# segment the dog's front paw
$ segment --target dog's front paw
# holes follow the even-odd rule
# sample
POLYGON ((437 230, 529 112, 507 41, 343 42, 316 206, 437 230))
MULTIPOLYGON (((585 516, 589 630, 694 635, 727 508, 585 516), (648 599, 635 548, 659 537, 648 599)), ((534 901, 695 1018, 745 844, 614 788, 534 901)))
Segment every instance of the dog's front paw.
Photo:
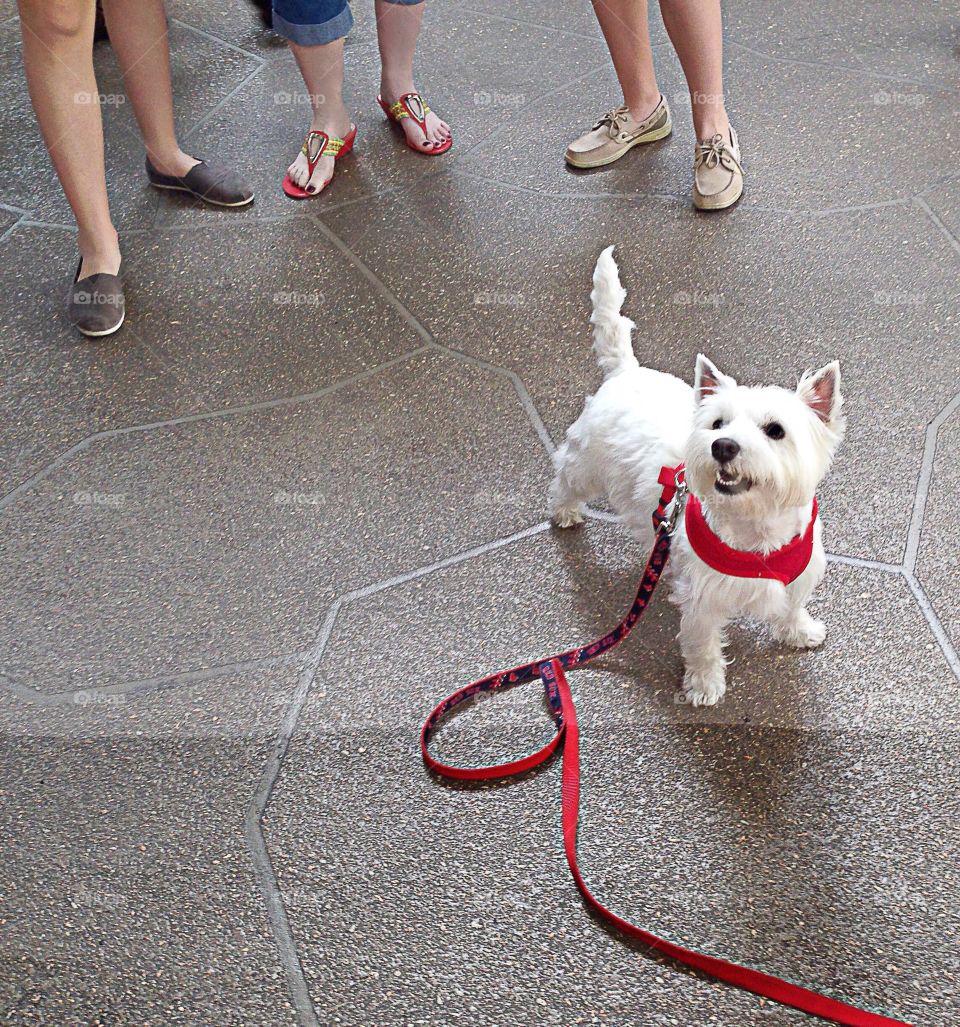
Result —
POLYGON ((815 648, 821 645, 826 637, 826 628, 823 622, 813 618, 805 611, 801 611, 802 614, 789 624, 783 627, 780 633, 781 640, 794 648, 815 648))
POLYGON ((552 519, 554 524, 558 527, 564 529, 576 526, 584 522, 584 517, 581 508, 573 506, 559 507, 553 512, 552 519))
POLYGON ((686 703, 695 706, 712 706, 717 704, 726 692, 725 669, 721 666, 703 671, 686 670, 684 680, 683 693, 686 703))

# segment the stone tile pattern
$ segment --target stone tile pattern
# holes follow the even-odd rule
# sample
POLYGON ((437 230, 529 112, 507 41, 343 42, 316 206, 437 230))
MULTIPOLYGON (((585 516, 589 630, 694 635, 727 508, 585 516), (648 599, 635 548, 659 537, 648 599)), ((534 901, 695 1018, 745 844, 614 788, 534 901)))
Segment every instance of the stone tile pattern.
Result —
MULTIPOLYGON (((824 964, 797 918, 874 903, 883 974, 906 972, 889 961, 958 931, 948 817, 922 805, 955 794, 956 721, 950 702, 960 676, 956 567, 956 371, 957 174, 941 162, 957 146, 951 26, 934 7, 904 25, 899 4, 849 4, 780 22, 757 0, 727 6, 731 101, 747 140, 748 193, 736 212, 705 223, 686 208, 687 155, 676 140, 597 176, 566 174, 558 157, 566 137, 613 97, 614 79, 592 20, 538 0, 519 10, 453 0, 432 3, 422 45, 426 93, 460 131, 460 146, 438 166, 414 157, 374 117, 375 35, 365 10, 347 52, 376 172, 354 159, 321 204, 293 209, 273 190, 305 121, 292 65, 239 0, 229 5, 177 4, 171 34, 182 137, 216 141, 258 183, 259 203, 234 217, 137 188, 138 145, 128 109, 105 122, 132 290, 147 281, 122 338, 97 351, 68 339, 54 296, 73 271, 61 245, 71 216, 56 189, 23 92, 12 7, 0 25, 0 55, 19 91, 3 117, 11 140, 0 166, 0 244, 8 277, 3 412, 16 445, 1 448, 3 534, 18 557, 48 541, 35 581, 22 560, 12 586, 46 614, 21 637, 8 600, 0 613, 3 848, 0 999, 11 1022, 229 1023, 573 1022, 624 1021, 643 1003, 645 1022, 800 1023, 802 1019, 635 957, 584 919, 561 862, 543 781, 484 795, 495 825, 485 840, 474 793, 451 793, 422 778, 413 741, 422 711, 455 680, 540 652, 542 600, 523 591, 540 566, 560 581, 557 543, 592 581, 589 604, 561 585, 549 606, 563 643, 602 628, 632 587, 615 530, 595 523, 584 536, 556 541, 537 514, 551 450, 591 381, 584 308, 591 257, 635 221, 621 253, 647 361, 686 377, 694 351, 709 344, 746 377, 784 374, 784 363, 841 353, 863 397, 892 412, 897 458, 883 452, 884 429, 851 431, 831 494, 838 562, 825 593, 836 618, 835 648, 775 671, 797 693, 786 705, 765 680, 771 650, 751 635, 733 642, 745 669, 730 707, 695 715, 671 701, 678 669, 669 611, 653 610, 638 664, 619 656, 583 675, 585 699, 621 689, 621 716, 586 714, 606 746, 589 769, 590 788, 616 789, 619 731, 632 751, 656 750, 662 788, 680 790, 688 771, 673 750, 691 748, 717 778, 739 782, 727 818, 688 797, 651 827, 672 834, 682 861, 695 851, 714 869, 756 829, 767 852, 714 886, 658 880, 662 868, 609 846, 626 825, 625 850, 648 846, 641 794, 619 806, 598 796, 588 836, 592 877, 607 895, 626 894, 637 879, 664 885, 663 918, 687 939, 837 988, 937 1024, 956 1019, 956 968, 918 959, 904 993, 884 988, 853 929, 841 941, 854 969, 824 964), (296 524, 276 534, 286 572, 264 582, 271 552, 249 541, 273 528, 251 502, 224 505, 226 460, 190 475, 185 437, 236 451, 244 464, 268 463, 275 439, 289 439, 296 464, 350 458, 350 485, 374 506, 378 474, 393 461, 399 474, 386 536, 371 519, 320 517, 332 553, 371 546, 372 557, 330 574, 302 512, 312 492, 290 470, 277 482, 296 524), (781 854, 809 886, 778 878, 776 831, 805 822, 805 803, 831 788, 846 825, 888 866, 866 894, 848 874, 826 895, 815 877, 843 860, 830 850, 781 854), (431 924, 446 940, 410 937, 411 914, 431 897, 410 884, 420 867, 439 890, 472 865, 478 877, 464 904, 445 892, 431 924), (572 966, 584 947, 584 1002, 572 1009, 527 987, 549 954, 572 966), (402 433, 419 403, 456 426, 438 469, 418 457, 402 433), (217 506, 251 562, 219 562, 198 546, 205 503, 217 506), (140 474, 157 498, 143 522, 131 511, 104 531, 93 511, 140 474), (372 921, 363 897, 379 895, 376 812, 407 831, 385 863, 396 876, 372 921), (183 595, 125 575, 118 533, 128 530, 142 571, 187 569, 183 595), (783 919, 731 907, 760 877, 787 890, 783 919), (223 320, 209 297, 269 291, 271 263, 284 262, 283 300, 249 302, 223 320), (101 601, 95 547, 107 537, 126 604, 118 613, 101 601), (800 295, 765 309, 757 240, 784 280, 804 282, 800 295), (891 853, 853 801, 862 778, 887 798, 875 812, 904 848, 891 853), (802 321, 819 298, 803 267, 820 256, 832 287, 813 340, 802 321), (731 252, 754 264, 752 292, 715 312, 709 299, 739 274, 731 252), (415 667, 419 652, 403 639, 444 639, 416 674, 392 672, 385 634, 415 667), (357 435, 349 416, 368 407, 372 388, 394 420, 383 431, 357 435), (483 594, 468 631, 450 623, 449 595, 483 594), (233 616, 205 635, 202 619, 218 620, 206 572, 230 577, 221 597, 233 616), (723 278, 690 281, 690 252, 722 262, 723 278), (467 418, 442 408, 437 392, 481 396, 467 418), (945 865, 921 847, 907 860, 909 828, 918 840, 944 837, 945 865), (72 588, 71 633, 57 623, 56 588, 72 588), (472 945, 482 951, 473 985, 453 972, 472 945), (925 858, 942 889, 931 897, 912 875, 925 858), (507 597, 469 579, 473 568, 511 583, 507 597), (416 840, 430 828, 418 806, 436 818, 435 859, 416 840), (854 500, 861 466, 871 468, 866 511, 854 500), (812 739, 802 754, 777 755, 801 731, 812 739), (255 589, 284 616, 258 617, 255 589), (297 338, 319 306, 325 330, 297 338), (716 930, 690 911, 706 895, 716 930), (488 989, 515 980, 516 1006, 488 989), (337 782, 370 774, 335 804, 337 782), (491 843, 516 874, 486 865, 491 843), (834 109, 833 132, 803 131, 834 109), (163 951, 128 936, 141 923, 163 951), (766 748, 753 776, 737 769, 766 748), (349 317, 337 320, 337 296, 347 293, 349 317), (229 341, 212 359, 219 321, 229 341), (881 461, 893 468, 886 502, 881 461), (796 791, 778 811, 776 789, 796 791)), ((499 717, 488 714, 450 733, 460 750, 479 759, 499 717)), ((683 132, 682 78, 658 25, 657 58, 683 132)), ((521 747, 530 709, 512 708, 506 747, 521 747)), ((96 55, 104 92, 120 95, 106 47, 96 55)), ((821 846, 831 820, 821 809, 809 821, 821 846)))

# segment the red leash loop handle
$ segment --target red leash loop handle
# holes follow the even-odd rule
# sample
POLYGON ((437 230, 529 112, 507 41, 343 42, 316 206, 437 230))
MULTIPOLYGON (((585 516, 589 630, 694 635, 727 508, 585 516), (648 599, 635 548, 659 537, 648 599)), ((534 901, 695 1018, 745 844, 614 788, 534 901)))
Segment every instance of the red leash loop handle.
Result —
MULTIPOLYGON (((424 764, 434 773, 453 780, 488 781, 520 775, 546 762, 558 748, 562 748, 562 828, 565 853, 571 873, 585 903, 620 931, 671 958, 729 984, 846 1027, 912 1027, 908 1023, 858 1008, 757 970, 680 946, 634 925, 607 909, 590 891, 580 871, 577 858, 577 837, 580 786, 579 735, 575 705, 564 671, 586 663, 618 644, 629 634, 645 610, 668 560, 671 540, 669 532, 660 530, 632 607, 614 630, 585 648, 578 648, 487 676, 460 689, 436 706, 423 725, 420 740, 424 764), (429 754, 429 740, 442 719, 455 708, 480 693, 495 691, 541 678, 558 732, 544 747, 522 758, 497 765, 469 768, 442 763, 429 754)), ((673 491, 661 475, 665 490, 653 522, 659 529, 673 491)))

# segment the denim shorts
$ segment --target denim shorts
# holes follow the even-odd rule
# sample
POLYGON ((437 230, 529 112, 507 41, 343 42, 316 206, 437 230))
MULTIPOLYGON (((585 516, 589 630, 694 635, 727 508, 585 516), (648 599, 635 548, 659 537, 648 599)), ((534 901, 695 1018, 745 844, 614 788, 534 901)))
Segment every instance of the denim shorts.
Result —
MULTIPOLYGON (((347 35, 354 22, 347 0, 273 0, 273 29, 275 33, 292 42, 305 46, 326 44, 347 35)), ((404 4, 417 4, 424 0, 389 0, 389 2, 404 4)))

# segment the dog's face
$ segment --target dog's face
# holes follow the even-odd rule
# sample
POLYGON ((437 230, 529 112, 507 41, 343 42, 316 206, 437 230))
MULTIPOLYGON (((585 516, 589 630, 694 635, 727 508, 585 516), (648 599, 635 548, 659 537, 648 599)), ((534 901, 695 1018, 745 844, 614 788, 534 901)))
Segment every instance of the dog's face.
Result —
POLYGON ((685 459, 687 483, 699 499, 715 510, 723 508, 751 517, 764 517, 783 509, 808 504, 829 467, 843 433, 839 364, 835 361, 813 374, 805 374, 795 392, 776 387, 743 387, 720 371, 703 355, 698 356, 694 385, 696 406, 694 430, 688 442, 685 459))

